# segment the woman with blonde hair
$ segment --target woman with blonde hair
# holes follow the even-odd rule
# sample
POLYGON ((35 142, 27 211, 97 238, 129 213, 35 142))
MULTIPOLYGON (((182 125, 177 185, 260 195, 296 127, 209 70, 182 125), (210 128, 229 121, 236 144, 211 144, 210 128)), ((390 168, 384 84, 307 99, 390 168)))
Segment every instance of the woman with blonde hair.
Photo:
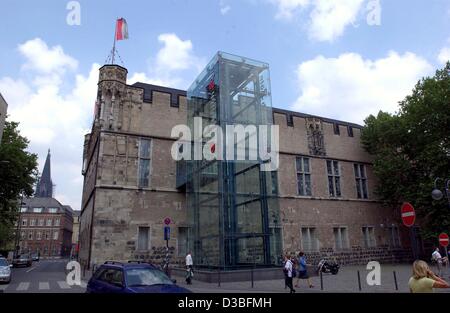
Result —
POLYGON ((410 279, 408 284, 411 292, 414 293, 429 293, 433 292, 433 288, 448 288, 450 287, 448 283, 442 279, 436 276, 430 269, 427 263, 421 260, 416 260, 413 264, 413 275, 410 279))

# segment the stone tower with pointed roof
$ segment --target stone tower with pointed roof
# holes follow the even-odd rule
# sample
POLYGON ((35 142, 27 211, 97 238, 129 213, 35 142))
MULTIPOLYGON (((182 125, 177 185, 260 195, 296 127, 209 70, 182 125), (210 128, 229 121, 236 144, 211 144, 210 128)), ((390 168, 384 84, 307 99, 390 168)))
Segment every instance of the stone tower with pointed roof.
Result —
POLYGON ((39 179, 38 184, 37 182, 35 197, 43 197, 52 198, 53 196, 53 184, 51 178, 51 168, 50 157, 51 159, 50 148, 48 151, 42 174, 39 179))

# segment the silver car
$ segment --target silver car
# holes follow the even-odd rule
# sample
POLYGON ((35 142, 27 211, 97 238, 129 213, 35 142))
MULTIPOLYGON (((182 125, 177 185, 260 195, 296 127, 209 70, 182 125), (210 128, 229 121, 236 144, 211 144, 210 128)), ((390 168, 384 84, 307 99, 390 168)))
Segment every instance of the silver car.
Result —
POLYGON ((10 283, 11 279, 11 267, 12 267, 5 258, 0 258, 0 282, 3 282, 10 283))

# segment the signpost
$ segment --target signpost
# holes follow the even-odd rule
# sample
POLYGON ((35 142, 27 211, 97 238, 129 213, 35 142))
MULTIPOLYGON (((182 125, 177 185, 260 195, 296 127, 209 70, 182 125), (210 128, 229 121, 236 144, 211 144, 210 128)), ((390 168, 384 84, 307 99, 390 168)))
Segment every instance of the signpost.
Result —
POLYGON ((167 216, 164 220, 164 225, 165 223, 164 230, 164 239, 166 242, 166 255, 164 269, 165 269, 165 273, 170 277, 169 268, 169 249, 170 231, 170 227, 171 219, 168 217, 167 216))
POLYGON ((449 244, 449 236, 445 233, 441 233, 438 238, 439 239, 439 243, 443 248, 444 246, 445 256, 447 261, 446 262, 446 266, 448 269, 449 264, 449 260, 448 250, 447 248, 449 244))
POLYGON ((414 225, 416 215, 415 212, 414 208, 410 203, 406 202, 402 204, 401 210, 401 214, 402 220, 405 226, 410 227, 414 225))
POLYGON ((442 247, 447 248, 447 247, 449 243, 449 236, 445 233, 441 233, 439 236, 439 243, 442 247))
POLYGON ((418 258, 417 253, 417 247, 415 229, 414 225, 416 216, 414 208, 410 203, 406 202, 402 204, 401 211, 401 216, 403 223, 405 226, 410 228, 411 242, 412 250, 413 254, 413 258, 416 259, 418 258))

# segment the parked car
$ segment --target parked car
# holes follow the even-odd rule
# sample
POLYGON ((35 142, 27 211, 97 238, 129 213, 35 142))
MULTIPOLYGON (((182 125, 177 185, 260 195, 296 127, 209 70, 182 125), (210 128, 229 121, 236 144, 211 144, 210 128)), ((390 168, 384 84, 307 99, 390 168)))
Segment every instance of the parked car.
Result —
POLYGON ((39 261, 40 260, 40 256, 39 253, 35 253, 33 254, 32 255, 32 261, 39 261))
POLYGON ((32 265, 32 259, 30 255, 31 254, 21 254, 14 258, 12 264, 15 267, 26 265, 24 266, 29 267, 32 265))
POLYGON ((109 261, 99 266, 87 284, 86 292, 89 293, 190 293, 191 291, 176 285, 176 281, 172 281, 165 273, 153 265, 146 263, 137 263, 133 262, 125 263, 109 261))
POLYGON ((12 274, 11 273, 11 266, 8 262, 6 258, 0 257, 0 282, 3 282, 10 283, 12 274))

